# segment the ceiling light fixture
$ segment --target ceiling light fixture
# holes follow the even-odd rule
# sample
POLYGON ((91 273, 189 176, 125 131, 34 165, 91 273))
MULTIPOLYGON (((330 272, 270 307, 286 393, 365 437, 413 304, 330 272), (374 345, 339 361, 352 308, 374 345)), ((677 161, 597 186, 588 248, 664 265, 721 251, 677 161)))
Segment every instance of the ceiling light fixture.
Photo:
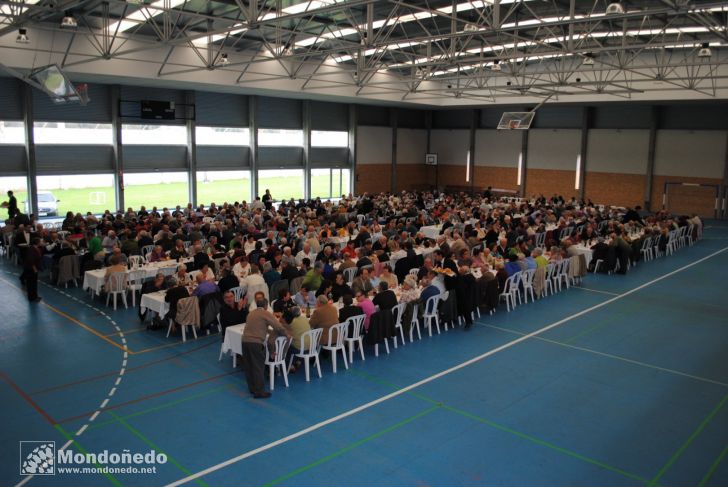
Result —
POLYGON ((697 55, 698 58, 709 58, 712 56, 712 52, 709 46, 709 43, 703 43, 697 55))
POLYGON ((29 44, 30 42, 29 38, 27 34, 27 30, 25 28, 21 28, 18 30, 18 34, 16 38, 16 43, 23 44, 29 44))
POLYGON ((624 8, 621 3, 617 2, 614 2, 609 4, 606 9, 606 14, 609 15, 624 14, 625 12, 624 8))
POLYGON ((71 15, 72 14, 66 13, 61 22, 61 28, 75 29, 78 25, 76 19, 71 15))

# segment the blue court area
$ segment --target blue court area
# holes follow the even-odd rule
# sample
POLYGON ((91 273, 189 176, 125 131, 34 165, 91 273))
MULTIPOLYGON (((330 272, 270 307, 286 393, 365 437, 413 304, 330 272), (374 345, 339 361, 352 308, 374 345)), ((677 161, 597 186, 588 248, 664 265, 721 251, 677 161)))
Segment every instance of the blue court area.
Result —
POLYGON ((249 485, 457 485, 728 486, 728 224, 709 222, 703 240, 668 257, 640 264, 625 276, 588 275, 580 286, 506 313, 504 309, 491 316, 483 315, 470 332, 457 328, 375 357, 370 349, 365 359, 334 375, 329 360, 322 361, 323 378, 306 383, 301 372, 291 377, 290 389, 278 381, 271 400, 252 400, 240 368, 234 369, 229 358, 218 361, 221 340, 217 335, 181 343, 179 338, 141 329, 134 309, 113 311, 81 290, 41 286, 42 304, 29 306, 20 290, 16 270, 3 262, 0 285, 5 300, 0 335, 0 397, 3 407, 0 477, 7 486, 28 479, 19 474, 19 440, 53 440, 59 449, 70 440, 72 451, 165 452, 169 461, 156 467, 156 474, 60 474, 34 477, 25 485, 164 485, 203 473, 188 485, 232 486, 249 485))

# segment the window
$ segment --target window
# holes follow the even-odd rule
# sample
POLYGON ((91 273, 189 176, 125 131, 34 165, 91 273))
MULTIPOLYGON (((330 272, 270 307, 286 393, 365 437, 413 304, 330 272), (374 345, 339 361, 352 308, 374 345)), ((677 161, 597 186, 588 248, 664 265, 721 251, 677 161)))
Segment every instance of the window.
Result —
POLYGON ((24 122, 20 121, 0 121, 0 144, 9 144, 24 145, 25 143, 24 122))
POLYGON ((230 127, 214 127, 196 126, 196 141, 197 145, 219 146, 249 146, 249 141, 250 133, 248 128, 230 127))
POLYGON ((152 172, 148 173, 124 173, 124 192, 125 206, 139 209, 142 205, 149 209, 155 206, 160 210, 165 207, 172 209, 178 205, 185 207, 189 201, 188 184, 188 177, 186 172, 152 172))
POLYGON ((103 213, 107 209, 112 211, 116 210, 114 179, 113 174, 85 174, 82 178, 77 175, 66 175, 38 176, 36 180, 38 193, 38 213, 39 218, 48 217, 64 216, 68 211, 84 214, 89 211, 95 214, 103 213))
MULTIPOLYGON (((25 176, 18 177, 0 177, 0 192, 3 192, 0 196, 0 202, 8 202, 7 191, 13 191, 15 197, 16 197, 19 210, 25 212, 24 203, 27 199, 27 180, 25 176)), ((0 208, 0 217, 3 221, 8 218, 7 208, 0 208)))
POLYGON ((258 194, 262 197, 266 189, 270 189, 273 199, 277 201, 291 199, 289 198, 299 199, 303 198, 304 190, 304 170, 281 170, 262 170, 258 171, 258 194))
POLYGON ((314 131, 311 132, 311 146, 316 147, 348 147, 348 133, 345 131, 314 131))
POLYGON ((349 169, 330 169, 311 169, 311 197, 316 198, 318 197, 324 199, 338 198, 349 193, 350 173, 349 169))
POLYGON ((109 145, 113 143, 111 124, 80 123, 60 122, 35 122, 33 127, 34 133, 34 139, 36 144, 62 144, 67 145, 107 144, 109 145))
POLYGON ((208 207, 212 202, 219 206, 226 202, 230 203, 246 201, 250 203, 251 175, 250 171, 198 171, 196 175, 197 185, 197 198, 198 204, 203 204, 208 207))
POLYGON ((293 146, 298 147, 303 147, 303 130, 275 129, 262 129, 258 129, 258 146, 282 146, 289 147, 293 146))
POLYGON ((157 125, 147 124, 143 125, 135 124, 122 124, 122 143, 132 145, 187 145, 187 135, 185 126, 169 125, 157 125))

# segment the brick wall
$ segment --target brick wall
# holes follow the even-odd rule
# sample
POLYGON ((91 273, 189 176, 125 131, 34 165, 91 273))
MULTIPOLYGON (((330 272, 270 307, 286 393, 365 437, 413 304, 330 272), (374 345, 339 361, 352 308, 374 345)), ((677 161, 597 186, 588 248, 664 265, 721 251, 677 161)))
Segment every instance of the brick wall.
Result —
POLYGON ((485 166, 475 166, 475 186, 481 188, 486 188, 490 186, 494 188, 518 191, 517 178, 517 168, 485 166))
MULTIPOLYGON (((673 212, 689 214, 696 213, 702 216, 706 216, 713 217, 714 213, 715 197, 715 188, 689 187, 684 187, 675 185, 669 187, 668 196, 668 209, 673 212)), ((652 205, 651 210, 656 211, 662 208, 664 186, 666 182, 672 182, 706 184, 721 184, 721 179, 688 177, 678 176, 660 176, 656 175, 653 177, 652 198, 652 205)))
POLYGON ((363 164, 357 165, 356 170, 355 190, 356 194, 363 194, 364 192, 377 193, 391 190, 391 164, 363 164))
POLYGON ((526 187, 525 194, 528 197, 537 196, 542 194, 548 198, 554 194, 562 195, 566 200, 574 196, 578 196, 578 191, 574 190, 575 176, 575 171, 567 170, 535 169, 527 169, 526 187))
POLYGON ((409 190, 419 190, 428 188, 432 185, 434 185, 435 173, 434 167, 423 164, 397 164, 397 172, 396 191, 409 190))
POLYGON ((585 198, 597 204, 624 206, 631 206, 642 205, 644 201, 644 195, 646 180, 646 176, 635 174, 623 174, 599 172, 587 172, 584 185, 585 194, 585 198))

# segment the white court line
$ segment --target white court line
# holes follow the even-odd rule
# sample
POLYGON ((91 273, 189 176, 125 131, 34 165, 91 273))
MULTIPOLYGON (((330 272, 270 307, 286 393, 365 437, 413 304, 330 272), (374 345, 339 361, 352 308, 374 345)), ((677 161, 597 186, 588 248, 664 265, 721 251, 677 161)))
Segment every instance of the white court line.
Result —
MULTIPOLYGON (((690 374, 673 369, 666 368, 616 355, 587 348, 577 346, 562 342, 541 337, 535 337, 537 340, 593 354, 620 361, 669 373, 728 388, 728 383, 690 374)), ((524 335, 522 332, 489 324, 481 324, 482 326, 517 335, 524 335)))
POLYGON ((728 250, 728 246, 698 260, 675 270, 598 304, 569 316, 482 354, 457 365, 428 377, 403 388, 311 426, 267 444, 234 457, 171 483, 167 487, 179 486, 253 456, 300 437, 377 405, 404 394, 416 388, 459 370, 509 348, 561 325, 573 319, 584 315, 601 308, 618 300, 685 270, 728 250))
POLYGON ((572 286, 572 288, 581 289, 587 291, 603 294, 614 296, 620 296, 618 295, 620 294, 611 292, 593 289, 580 286, 572 286))

